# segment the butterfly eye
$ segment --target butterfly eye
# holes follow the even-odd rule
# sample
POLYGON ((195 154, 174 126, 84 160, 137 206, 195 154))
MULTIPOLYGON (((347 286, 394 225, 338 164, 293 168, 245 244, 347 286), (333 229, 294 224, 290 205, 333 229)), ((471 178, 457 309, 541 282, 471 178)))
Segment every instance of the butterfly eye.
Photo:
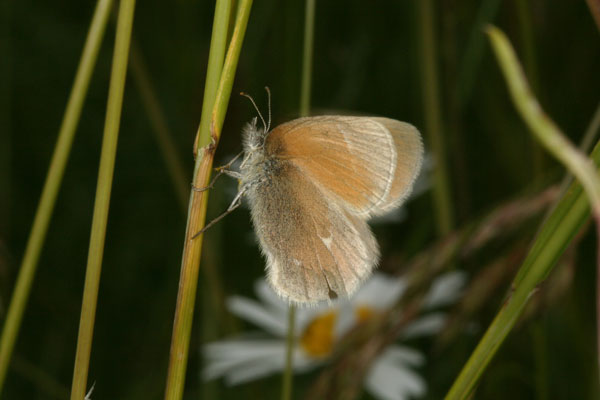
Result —
POLYGON ((255 150, 260 149, 264 147, 265 140, 264 131, 261 129, 256 129, 250 139, 250 149, 255 150))

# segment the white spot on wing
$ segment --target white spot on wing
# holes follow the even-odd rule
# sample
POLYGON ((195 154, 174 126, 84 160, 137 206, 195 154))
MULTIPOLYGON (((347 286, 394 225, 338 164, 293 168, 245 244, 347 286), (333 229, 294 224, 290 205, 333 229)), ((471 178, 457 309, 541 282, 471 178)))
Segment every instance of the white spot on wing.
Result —
POLYGON ((327 250, 331 251, 331 243, 333 240, 333 238, 330 233, 329 236, 330 237, 323 237, 319 236, 319 237, 323 242, 323 243, 327 249, 327 250))

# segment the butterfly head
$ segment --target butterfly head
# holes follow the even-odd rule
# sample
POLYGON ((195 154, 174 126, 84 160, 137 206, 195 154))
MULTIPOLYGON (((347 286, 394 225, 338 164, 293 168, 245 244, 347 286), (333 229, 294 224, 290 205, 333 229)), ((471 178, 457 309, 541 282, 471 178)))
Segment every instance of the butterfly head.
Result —
POLYGON ((241 95, 249 99, 254 107, 262 123, 262 128, 257 127, 258 118, 254 117, 248 125, 243 129, 243 135, 244 149, 247 155, 254 154, 258 151, 264 151, 265 141, 270 130, 271 120, 271 96, 269 88, 265 87, 268 97, 268 122, 266 122, 254 100, 250 95, 242 92, 241 95))
POLYGON ((244 149, 246 153, 253 153, 260 150, 264 149, 265 140, 267 135, 266 127, 257 127, 257 118, 255 117, 247 124, 243 130, 243 141, 244 149))

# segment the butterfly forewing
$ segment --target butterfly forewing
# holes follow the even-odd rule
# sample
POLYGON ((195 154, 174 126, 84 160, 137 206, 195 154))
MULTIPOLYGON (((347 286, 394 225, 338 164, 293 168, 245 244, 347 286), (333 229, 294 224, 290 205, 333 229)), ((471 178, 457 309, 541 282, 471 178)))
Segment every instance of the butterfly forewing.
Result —
POLYGON ((281 125, 270 133, 267 140, 268 151, 289 160, 301 170, 311 182, 315 182, 326 194, 332 195, 343 202, 350 213, 365 216, 375 213, 380 205, 386 202, 393 187, 395 170, 397 163, 397 153, 394 139, 385 125, 373 118, 340 116, 321 116, 317 117, 301 118, 281 125))

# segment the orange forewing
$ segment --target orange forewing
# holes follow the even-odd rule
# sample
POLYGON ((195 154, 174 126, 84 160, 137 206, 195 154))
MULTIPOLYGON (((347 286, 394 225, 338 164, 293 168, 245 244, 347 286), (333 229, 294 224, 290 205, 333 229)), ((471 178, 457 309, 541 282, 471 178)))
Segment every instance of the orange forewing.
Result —
POLYGON ((301 170, 312 182, 316 182, 328 194, 332 194, 343 201, 351 212, 367 215, 371 209, 381 202, 390 189, 391 175, 395 161, 391 138, 379 129, 376 137, 356 128, 365 124, 358 124, 363 119, 350 117, 313 117, 303 118, 279 126, 271 132, 267 139, 268 152, 289 160, 301 170))
POLYGON ((408 124, 385 118, 334 116, 301 118, 279 126, 271 132, 267 139, 267 152, 289 160, 297 166, 311 181, 316 182, 325 193, 332 195, 344 203, 349 212, 361 216, 380 214, 397 205, 409 192, 419 167, 422 154, 422 146, 418 132, 415 128, 408 124))

